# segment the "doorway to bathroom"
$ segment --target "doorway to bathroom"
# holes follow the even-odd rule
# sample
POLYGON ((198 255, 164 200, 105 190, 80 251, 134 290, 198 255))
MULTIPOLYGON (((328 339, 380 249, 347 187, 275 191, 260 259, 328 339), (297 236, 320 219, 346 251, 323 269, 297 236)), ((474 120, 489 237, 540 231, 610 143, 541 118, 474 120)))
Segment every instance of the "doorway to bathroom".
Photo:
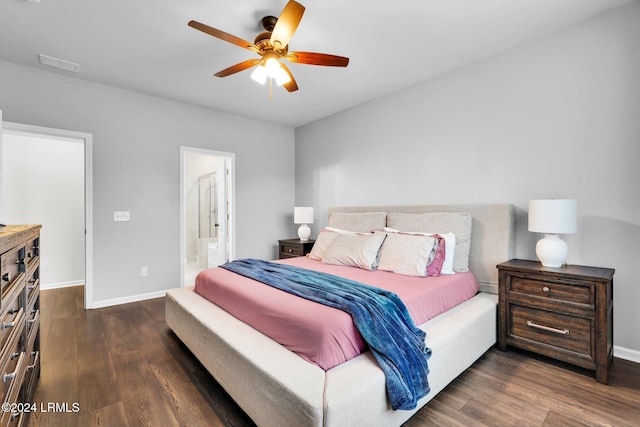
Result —
POLYGON ((220 265, 234 258, 234 172, 234 154, 190 147, 181 147, 180 153, 181 161, 181 270, 182 286, 193 286, 196 275, 202 270, 220 265))

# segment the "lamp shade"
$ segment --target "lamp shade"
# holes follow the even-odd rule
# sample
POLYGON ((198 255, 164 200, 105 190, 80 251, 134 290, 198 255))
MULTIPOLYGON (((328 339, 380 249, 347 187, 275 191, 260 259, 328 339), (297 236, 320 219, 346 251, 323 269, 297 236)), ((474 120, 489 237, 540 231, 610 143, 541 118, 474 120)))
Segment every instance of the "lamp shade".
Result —
POLYGON ((574 199, 544 199, 540 200, 529 200, 528 231, 547 234, 564 234, 575 233, 577 230, 577 201, 574 199))
POLYGON ((313 224, 314 220, 314 207, 294 207, 294 224, 313 224))

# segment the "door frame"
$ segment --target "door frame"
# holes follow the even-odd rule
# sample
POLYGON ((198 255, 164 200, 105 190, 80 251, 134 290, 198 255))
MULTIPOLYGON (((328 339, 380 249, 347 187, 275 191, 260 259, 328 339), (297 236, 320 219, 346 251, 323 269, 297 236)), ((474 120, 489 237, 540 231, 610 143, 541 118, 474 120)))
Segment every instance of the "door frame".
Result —
POLYGON ((186 287, 185 278, 186 244, 186 208, 187 202, 186 161, 187 153, 192 153, 214 157, 223 157, 229 161, 229 168, 228 177, 229 183, 228 187, 229 189, 227 197, 228 203, 228 232, 229 260, 235 259, 236 236, 235 219, 235 153, 225 152, 207 149, 184 146, 180 146, 180 247, 180 287, 186 287))
POLYGON ((85 271, 84 284, 85 288, 84 297, 84 307, 87 309, 93 308, 93 222, 92 171, 92 134, 88 133, 75 131, 31 125, 4 121, 0 129, 3 133, 7 131, 31 136, 58 139, 71 139, 83 141, 84 149, 84 206, 85 236, 85 271))

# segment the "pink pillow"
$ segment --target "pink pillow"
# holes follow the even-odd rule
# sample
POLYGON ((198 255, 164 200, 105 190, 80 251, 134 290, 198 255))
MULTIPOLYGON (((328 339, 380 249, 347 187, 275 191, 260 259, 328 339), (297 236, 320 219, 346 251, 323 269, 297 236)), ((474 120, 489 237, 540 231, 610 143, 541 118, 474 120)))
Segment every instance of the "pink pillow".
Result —
POLYGON ((441 236, 437 234, 432 236, 437 240, 437 244, 434 257, 430 264, 427 267, 427 276, 431 276, 436 277, 440 276, 445 259, 446 251, 446 240, 441 236))

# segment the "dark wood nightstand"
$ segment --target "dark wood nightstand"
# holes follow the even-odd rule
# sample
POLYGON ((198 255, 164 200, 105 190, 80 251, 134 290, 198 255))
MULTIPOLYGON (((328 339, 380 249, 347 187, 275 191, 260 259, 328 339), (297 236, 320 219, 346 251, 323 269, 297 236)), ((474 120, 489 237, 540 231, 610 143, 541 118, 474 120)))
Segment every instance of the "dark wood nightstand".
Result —
POLYGON ((310 240, 303 242, 298 239, 286 239, 282 240, 279 240, 279 259, 291 258, 295 257, 304 256, 310 252, 314 244, 315 240, 310 240))
POLYGON ((595 371, 596 381, 607 384, 608 380, 608 368, 613 356, 613 279, 615 269, 570 265, 557 268, 543 267, 539 262, 515 259, 498 265, 499 285, 498 348, 504 351, 509 345, 537 353, 595 371))

